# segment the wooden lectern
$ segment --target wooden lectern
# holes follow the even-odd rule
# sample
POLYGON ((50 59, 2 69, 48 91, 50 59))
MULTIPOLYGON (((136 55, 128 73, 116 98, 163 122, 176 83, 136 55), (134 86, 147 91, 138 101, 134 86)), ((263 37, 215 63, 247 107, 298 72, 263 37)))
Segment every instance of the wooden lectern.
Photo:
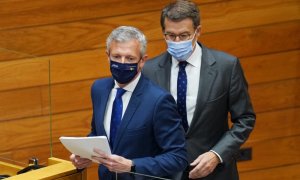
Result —
POLYGON ((48 159, 48 166, 35 170, 30 171, 22 174, 16 175, 18 171, 19 171, 25 167, 18 166, 0 161, 0 174, 6 174, 12 176, 4 180, 52 180, 54 180, 52 179, 59 180, 86 180, 87 178, 86 170, 85 170, 78 172, 71 162, 69 161, 64 160, 52 157, 48 159))

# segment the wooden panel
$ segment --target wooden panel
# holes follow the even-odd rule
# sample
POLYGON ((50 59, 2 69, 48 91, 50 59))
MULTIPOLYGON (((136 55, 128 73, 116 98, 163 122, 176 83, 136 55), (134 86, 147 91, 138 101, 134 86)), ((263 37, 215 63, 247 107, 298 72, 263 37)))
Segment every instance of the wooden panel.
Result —
MULTIPOLYGON (((43 26, 0 31, 0 36, 2 39, 0 46, 9 49, 39 56, 92 49, 105 46, 105 39, 112 29, 121 24, 128 25, 132 25, 138 27, 145 32, 150 41, 163 39, 159 23, 160 10, 155 12, 143 13, 136 15, 132 15, 92 20, 63 24, 59 24, 43 26)), ((230 31, 225 34, 221 34, 220 29, 207 29, 203 27, 205 33, 215 32, 217 31, 215 39, 210 36, 202 39, 206 42, 210 42, 209 45, 220 44, 220 38, 228 47, 228 43, 236 43, 234 38, 240 40, 244 39, 244 41, 238 41, 238 47, 228 50, 237 55, 236 51, 247 46, 248 51, 253 53, 253 49, 261 53, 261 44, 268 43, 273 45, 274 37, 278 37, 276 43, 284 47, 286 42, 293 41, 288 44, 298 43, 295 47, 299 47, 299 39, 296 32, 299 32, 299 22, 295 21, 295 25, 292 27, 283 25, 278 27, 273 27, 272 32, 264 32, 264 28, 258 27, 254 29, 238 30, 243 32, 238 36, 235 31, 230 31), (255 42, 255 47, 248 46, 249 41, 253 41, 253 38, 261 38, 265 36, 261 41, 255 42), (265 38, 272 37, 272 42, 265 38), (285 37, 296 37, 291 40, 285 37), (285 30, 289 32, 287 36, 285 30), (283 32, 279 28, 283 28, 283 32), (290 29, 291 27, 294 31, 290 29)), ((272 16, 274 18, 261 18, 253 19, 251 26, 273 23, 277 22, 281 22, 280 17, 287 17, 295 20, 299 19, 299 15, 293 11, 299 2, 287 2, 288 10, 281 7, 285 2, 278 3, 271 1, 260 1, 254 3, 256 7, 262 6, 260 11, 255 12, 259 16, 266 17, 266 12, 273 12, 268 17, 272 16), (282 16, 286 11, 293 12, 294 15, 288 16, 282 16), (272 11, 274 4, 279 11, 272 11), (261 22, 262 19, 272 20, 272 22, 266 21, 261 22), (266 9, 270 6, 271 10, 266 9), (280 10, 284 10, 282 13, 280 10)), ((227 3, 228 7, 232 5, 235 11, 228 11, 232 13, 238 11, 237 6, 241 6, 240 10, 246 10, 249 17, 253 17, 253 12, 248 9, 248 4, 243 1, 234 1, 234 3, 227 3)), ((238 22, 234 21, 236 26, 232 28, 232 23, 222 29, 233 29, 248 26, 243 19, 238 22)), ((211 11, 216 6, 213 4, 208 4, 204 7, 211 11)), ((217 6, 216 12, 224 12, 224 6, 217 6)), ((230 16, 220 16, 220 17, 232 19, 230 16)), ((241 18, 240 14, 236 13, 236 18, 241 18)), ((2 60, 8 60, 8 58, 2 57, 2 60)), ((220 19, 218 21, 225 20, 226 19, 220 19)), ((226 48, 219 48, 226 50, 226 48)), ((215 22, 210 23, 214 24, 215 22)))
MULTIPOLYGON (((27 151, 23 149, 32 148, 27 153, 23 152, 24 156, 17 153, 6 157, 22 159, 27 159, 31 152, 40 155, 41 148, 35 147, 44 144, 44 149, 49 149, 49 145, 47 145, 49 141, 49 133, 47 129, 50 127, 48 117, 41 117, 39 118, 27 119, 5 122, 0 125, 4 129, 1 129, 1 137, 6 137, 1 139, 0 145, 4 146, 0 148, 3 151, 9 150, 16 151, 27 151), (18 141, 13 141, 13 139, 18 139, 18 141), (12 148, 14 147, 20 147, 18 148, 12 148)), ((299 107, 294 109, 288 109, 276 112, 260 113, 257 116, 257 122, 249 141, 245 144, 248 146, 259 143, 269 141, 274 141, 271 139, 280 139, 280 137, 299 136, 300 134, 299 128, 300 128, 298 119, 300 111, 299 107)), ((92 113, 90 109, 85 111, 73 112, 60 114, 52 116, 52 141, 55 145, 53 147, 53 156, 66 159, 65 155, 69 154, 67 150, 64 150, 63 146, 59 142, 58 138, 61 136, 85 136, 89 133, 92 113)))
MULTIPOLYGON (((57 83, 64 82, 97 78, 111 76, 109 69, 109 65, 103 48, 99 50, 83 51, 84 52, 65 54, 48 57, 51 58, 51 78, 53 83, 57 83)), ((279 53, 250 57, 241 59, 241 63, 243 67, 245 74, 249 84, 253 84, 274 81, 300 77, 300 72, 297 67, 300 67, 300 50, 287 52, 279 53)), ((159 48, 156 46, 152 46, 153 50, 159 48)))
POLYGON ((22 52, 18 52, 10 50, 5 49, 1 47, 0 48, 0 59, 16 59, 29 58, 33 58, 34 56, 26 54, 22 52))
MULTIPOLYGON (((265 140, 275 138, 297 135, 300 135, 300 122, 297 120, 300 114, 300 107, 294 108, 277 111, 272 112, 260 113, 257 114, 257 119, 255 127, 253 132, 250 137, 249 142, 265 140), (268 131, 265 130, 267 127, 268 131)), ((66 113, 53 116, 53 142, 58 142, 58 138, 61 136, 84 136, 89 133, 92 113, 91 109, 85 111, 66 113)))
MULTIPOLYGON (((66 54, 51 56, 36 60, 35 58, 16 61, 0 62, 0 74, 2 78, 0 84, 0 90, 6 90, 10 89, 44 85, 48 84, 49 79, 48 74, 48 59, 51 59, 51 83, 59 83, 73 81, 92 79, 111 76, 109 69, 109 64, 104 49, 102 48, 98 50, 84 51, 83 52, 66 54)), ((294 51, 250 57, 248 58, 242 58, 241 61, 249 84, 259 83, 300 77, 300 71, 297 70, 300 65, 300 51, 294 51)))
POLYGON ((299 72, 300 64, 300 51, 298 50, 296 51, 292 51, 280 53, 257 56, 246 58, 242 58, 241 61, 245 75, 249 84, 263 83, 273 81, 296 78, 300 78, 300 70, 299 72))
POLYGON ((298 20, 300 19, 300 5, 299 1, 295 0, 289 1, 271 0, 263 1, 243 0, 241 1, 225 1, 218 3, 208 5, 204 6, 200 6, 202 18, 203 18, 203 32, 215 32, 233 29, 270 24, 287 21, 298 20))
MULTIPOLYGON (((22 149, 24 148, 50 144, 50 116, 41 116, 39 117, 13 120, 0 122, 0 137, 2 137, 0 140, 0 152, 8 151, 14 149, 22 149)), ((82 111, 70 113, 60 114, 56 115, 52 117, 52 142, 59 142, 58 138, 61 136, 85 136, 89 133, 92 114, 90 110, 86 111, 82 111)))
POLYGON ((47 92, 49 92, 47 88, 43 90, 39 86, 34 88, 21 89, 10 91, 4 91, 0 92, 0 112, 1 116, 0 117, 0 121, 11 119, 20 118, 30 117, 35 116, 39 116, 45 114, 49 114, 49 103, 47 103, 47 99, 44 99, 42 95, 42 91, 48 94, 50 94, 47 92))
MULTIPOLYGON (((261 112, 287 108, 299 106, 300 104, 299 93, 300 79, 290 79, 292 80, 278 81, 266 84, 258 84, 250 87, 250 92, 254 105, 256 112, 261 112)), ((91 108, 90 97, 90 87, 92 84, 93 80, 88 80, 86 81, 82 81, 70 83, 55 85, 52 88, 52 97, 53 113, 58 113, 71 111, 83 109, 91 108)))
MULTIPOLYGON (((272 140, 256 142, 257 143, 248 143, 247 146, 251 146, 253 149, 253 160, 251 161, 239 162, 238 165, 239 169, 242 174, 245 172, 253 171, 258 169, 262 169, 275 167, 293 164, 300 163, 300 150, 298 145, 300 142, 300 136, 292 136, 294 137, 281 138, 277 138, 272 140), (272 151, 269 150, 272 149, 272 151)), ((53 146, 54 148, 54 156, 57 157, 68 160, 70 153, 60 144, 55 143, 53 146)), ((21 151, 14 151, 15 159, 17 156, 19 160, 24 159, 23 161, 27 162, 27 157, 30 157, 33 155, 32 148, 28 149, 25 149, 21 151), (26 158, 22 157, 24 152, 27 156, 26 158)), ((96 165, 94 165, 89 171, 94 174, 97 174, 96 165)), ((48 157, 48 155, 43 155, 46 153, 39 153, 39 159, 43 159, 48 157)), ((38 149, 42 152, 45 152, 46 147, 45 146, 41 148, 37 147, 34 149, 38 149)))
POLYGON ((300 179, 300 173, 299 168, 300 170, 300 164, 294 164, 292 165, 282 166, 278 167, 265 169, 253 171, 245 172, 241 172, 240 175, 240 179, 245 180, 254 180, 252 179, 259 180, 293 180, 300 179))
MULTIPOLYGON (((137 13, 162 9, 162 8, 171 1, 167 0, 157 0, 147 1, 133 0, 113 0, 109 1, 105 0, 91 0, 87 1, 79 0, 72 0, 56 1, 52 0, 48 1, 30 0, 17 0, 17 2, 14 0, 2 0, 0 3, 0 29, 7 29, 18 28, 26 26, 33 26, 66 22, 103 17, 117 16, 137 13)), ((218 1, 219 0, 195 0, 196 4, 201 4, 218 1)))
POLYGON ((268 111, 271 111, 300 106, 300 79, 292 79, 290 80, 280 81, 276 82, 256 85, 250 87, 250 91, 252 102, 253 102, 256 113, 268 111))
POLYGON ((253 142, 284 137, 298 135, 300 135, 300 123, 299 119, 300 115, 300 107, 296 107, 298 108, 294 108, 274 111, 263 113, 257 113, 257 117, 256 122, 254 129, 249 138, 248 142, 253 142))
MULTIPOLYGON (((1 120, 3 120, 33 116, 37 116, 49 113, 49 90, 47 86, 41 89, 39 88, 31 88, 18 90, 7 92, 0 92, 1 102, 0 106, 1 114, 1 120)), ((299 93, 300 79, 290 79, 288 80, 280 81, 264 84, 258 84, 250 87, 250 92, 254 107, 257 113, 299 106, 300 104, 299 93)), ((91 107, 90 92, 90 88, 94 80, 86 80, 84 81, 79 81, 68 83, 52 85, 51 89, 52 107, 52 113, 59 113, 79 110, 90 109, 91 107)))
MULTIPOLYGON (((150 58, 163 52, 166 48, 159 23, 160 9, 167 4, 168 0, 145 1, 133 0, 128 7, 129 0, 114 0, 110 1, 98 0, 83 1, 79 0, 53 1, 23 0, 2 0, 0 4, 0 135, 0 156, 27 164, 29 157, 37 156, 43 164, 50 155, 68 160, 70 153, 59 143, 59 136, 85 136, 90 130, 90 123, 92 114, 90 96, 90 88, 95 78, 110 76, 108 62, 105 53, 105 39, 112 29, 120 25, 131 25, 136 26, 145 32, 149 42, 148 51, 150 58), (47 87, 49 66, 47 59, 50 59, 51 76, 52 120, 52 133, 49 132, 49 87, 47 87), (49 142, 53 142, 51 154, 49 142), (34 55, 46 57, 37 59, 34 55)), ((202 35, 199 40, 206 45, 235 55, 241 58, 241 62, 250 86, 251 96, 257 116, 257 121, 253 132, 244 147, 253 147, 253 160, 238 163, 241 174, 241 179, 299 179, 300 149, 300 121, 298 121, 300 113, 300 61, 300 2, 296 0, 285 0, 261 1, 255 2, 251 0, 236 1, 216 0, 196 0, 201 9, 202 23, 202 35)), ((88 169, 88 179, 97 179, 97 164, 88 169)))
MULTIPOLYGON (((257 119, 256 124, 254 130, 249 139, 248 142, 253 142, 289 136, 300 135, 300 121, 297 120, 300 115, 300 107, 295 108, 287 109, 277 111, 262 113, 257 113, 257 119)), ((85 110, 76 112, 64 113, 53 116, 52 121, 52 130, 53 142, 59 142, 58 138, 61 136, 86 136, 90 131, 90 126, 92 115, 92 110, 85 110)))
POLYGON ((48 85, 49 83, 49 61, 47 61, 47 59, 38 58, 34 58, 32 59, 27 59, 23 60, 15 61, 4 62, 0 63, 0 75, 1 79, 0 84, 0 91, 5 90, 27 87, 43 85, 48 85))
POLYGON ((58 83, 62 82, 75 81, 89 79, 93 79, 103 77, 111 76, 109 66, 109 62, 106 55, 104 47, 100 49, 80 52, 79 53, 61 54, 63 55, 50 56, 51 60, 51 77, 52 83, 58 83))
POLYGON ((52 95, 52 112, 54 113, 58 113, 71 111, 87 109, 91 108, 91 104, 90 89, 94 80, 85 80, 87 81, 82 81, 70 83, 61 84, 53 85, 51 91, 52 95))
POLYGON ((299 37, 300 26, 299 25, 300 21, 294 21, 280 24, 270 25, 245 29, 240 29, 231 31, 214 33, 204 36, 200 37, 200 41, 201 41, 206 45, 213 48, 220 49, 224 51, 235 55, 239 57, 244 57, 272 53, 293 50, 300 49, 300 35, 299 37))
MULTIPOLYGON (((296 108, 288 109, 273 112, 261 113, 257 113, 257 120, 255 128, 248 141, 249 143, 253 142, 271 139, 274 138, 284 137, 298 135, 300 134, 298 116, 299 118, 300 108, 296 108), (264 130, 268 128, 268 131, 264 130)), ((31 144, 47 141, 48 137, 38 137, 41 138, 40 142, 35 140, 32 133, 28 134, 30 132, 35 132, 34 135, 40 136, 49 126, 49 117, 40 117, 38 118, 26 119, 7 122, 1 123, 2 131, 2 137, 7 137, 2 140, 1 144, 7 148, 18 147, 23 147, 36 146, 36 144, 31 144), (23 143, 25 144, 20 146, 19 141, 12 141, 10 140, 19 137, 26 139, 28 141, 23 143), (39 124, 37 128, 35 124, 39 124), (27 142, 29 141, 34 141, 31 143, 27 142), (9 129, 15 129, 12 131, 9 129), (32 127, 34 128, 27 128, 32 127)), ((59 114, 52 117, 52 142, 57 143, 59 142, 58 138, 61 136, 85 136, 89 133, 90 129, 90 125, 92 113, 91 109, 85 111, 81 111, 68 113, 59 114)))
MULTIPOLYGON (((300 163, 300 146, 298 146, 300 142, 300 136, 292 136, 290 137, 280 138, 276 138, 271 140, 255 142, 256 143, 247 143, 245 146, 253 148, 253 157, 252 155, 253 160, 249 161, 239 162, 238 167, 240 172, 247 172, 256 170, 288 165, 293 164, 300 163)), ((53 145, 54 148, 53 151, 54 156, 57 157, 68 160, 70 155, 70 154, 61 144, 55 143, 53 145)), ((34 153, 30 152, 33 148, 18 150, 13 152, 15 158, 22 159, 26 162, 26 158, 32 156, 34 153), (25 152, 23 153, 28 156, 25 158, 21 156, 23 156, 23 154, 19 152, 25 152)), ((38 153, 40 159, 44 159, 44 155, 46 157, 49 156, 42 153, 38 153)), ((38 149, 43 153, 47 147, 40 148, 39 146, 34 149, 38 149)))
POLYGON ((34 146, 50 144, 50 120, 48 116, 43 117, 31 118, 12 121, 6 121, 0 122, 1 123, 0 128, 1 129, 0 134, 2 138, 0 140, 0 149, 2 152, 7 151, 9 151, 15 148, 21 149, 27 147, 32 147, 34 146))
POLYGON ((52 142, 56 143, 59 142, 59 137, 62 136, 75 136, 73 137, 80 136, 88 136, 86 135, 90 132, 91 126, 92 115, 92 111, 90 108, 89 110, 79 111, 54 115, 52 118, 52 142))
MULTIPOLYGON (((19 164, 17 165, 23 166, 27 166, 28 164, 28 160, 32 158, 33 157, 35 157, 39 159, 39 164, 43 165, 47 165, 47 159, 52 156, 51 155, 50 146, 49 144, 45 145, 40 144, 40 145, 32 147, 22 148, 24 149, 18 149, 16 148, 8 152, 0 152, 0 157, 1 161, 4 157, 7 160, 13 160, 9 163, 19 164)), ((66 161, 70 154, 60 143, 56 144, 54 143, 52 147, 55 149, 60 152, 59 156, 64 156, 66 161)))
POLYGON ((98 178, 98 166, 95 164, 94 164, 89 168, 87 170, 87 179, 94 179, 98 178))
POLYGON ((252 161, 243 161, 238 163, 238 167, 241 172, 245 171, 262 169, 267 168, 293 164, 300 163, 300 135, 296 136, 286 137, 280 138, 276 138, 269 140, 254 142, 247 142, 243 147, 252 147, 252 161))
MULTIPOLYGON (((232 30, 230 31, 225 31, 213 33, 208 33, 200 36, 199 41, 208 47, 216 49, 221 50, 234 55, 240 58, 251 56, 255 56, 259 55, 275 53, 300 49, 300 36, 298 36, 300 29, 299 25, 300 21, 293 21, 295 22, 290 22, 263 26, 232 30)), ((148 55, 149 53, 150 58, 155 56, 165 51, 166 50, 165 41, 163 40, 157 40, 149 42, 148 55)))

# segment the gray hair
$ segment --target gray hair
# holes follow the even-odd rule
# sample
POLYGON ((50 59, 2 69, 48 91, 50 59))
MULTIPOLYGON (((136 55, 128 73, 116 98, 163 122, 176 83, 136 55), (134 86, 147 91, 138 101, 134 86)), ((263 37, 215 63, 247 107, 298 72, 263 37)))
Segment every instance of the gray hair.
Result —
POLYGON ((162 10, 161 17, 160 21, 163 32, 165 29, 165 18, 168 18, 169 20, 177 22, 187 18, 190 18, 193 22, 194 28, 196 29, 200 24, 200 12, 198 6, 194 3, 190 1, 186 0, 178 0, 178 1, 171 3, 168 5, 162 10))
POLYGON ((145 35, 138 29, 134 27, 130 26, 120 26, 112 31, 110 35, 108 37, 106 41, 106 49, 109 53, 111 43, 112 41, 121 42, 127 42, 131 40, 138 40, 138 41, 140 45, 140 50, 141 56, 144 56, 146 52, 147 45, 147 41, 145 35))

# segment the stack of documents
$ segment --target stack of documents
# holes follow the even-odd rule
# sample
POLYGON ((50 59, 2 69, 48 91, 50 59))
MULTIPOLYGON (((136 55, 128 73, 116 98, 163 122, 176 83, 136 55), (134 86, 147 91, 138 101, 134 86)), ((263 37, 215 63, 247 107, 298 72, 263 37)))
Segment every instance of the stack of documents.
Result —
POLYGON ((67 149, 72 153, 79 156, 83 158, 87 158, 93 161, 92 156, 94 156, 97 154, 92 150, 95 148, 99 149, 105 153, 109 155, 111 155, 111 152, 109 144, 106 136, 102 136, 84 137, 63 137, 63 136, 59 138, 61 142, 65 147, 67 149))

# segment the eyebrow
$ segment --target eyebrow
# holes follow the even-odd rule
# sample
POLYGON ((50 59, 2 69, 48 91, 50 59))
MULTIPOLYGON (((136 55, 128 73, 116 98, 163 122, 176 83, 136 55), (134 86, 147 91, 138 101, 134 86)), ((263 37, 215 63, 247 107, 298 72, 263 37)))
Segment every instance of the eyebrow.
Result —
POLYGON ((165 34, 169 34, 178 35, 185 34, 189 34, 191 33, 187 31, 179 33, 180 34, 178 34, 171 32, 167 32, 169 31, 165 32, 165 34))

